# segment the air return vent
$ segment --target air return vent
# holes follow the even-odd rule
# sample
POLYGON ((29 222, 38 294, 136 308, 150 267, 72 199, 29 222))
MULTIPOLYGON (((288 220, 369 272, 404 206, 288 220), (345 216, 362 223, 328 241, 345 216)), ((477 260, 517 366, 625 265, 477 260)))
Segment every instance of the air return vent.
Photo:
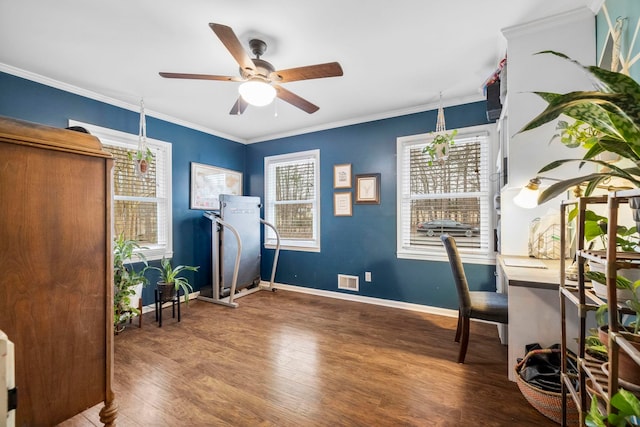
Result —
POLYGON ((338 274, 338 288, 343 289, 355 291, 359 290, 359 276, 352 276, 348 275, 338 274))

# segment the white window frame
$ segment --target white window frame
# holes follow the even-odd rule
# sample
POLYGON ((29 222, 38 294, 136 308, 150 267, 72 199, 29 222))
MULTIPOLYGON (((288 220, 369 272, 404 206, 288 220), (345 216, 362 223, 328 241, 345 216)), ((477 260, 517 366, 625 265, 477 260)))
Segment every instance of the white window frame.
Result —
MULTIPOLYGON (((172 233, 173 228, 172 215, 172 144, 168 142, 147 138, 147 145, 154 152, 163 151, 165 162, 164 169, 165 173, 163 177, 156 179, 162 179, 164 186, 164 193, 166 197, 155 197, 159 210, 163 204, 166 212, 159 214, 158 232, 159 240, 164 241, 166 243, 151 246, 147 244, 146 249, 142 249, 136 252, 145 256, 148 261, 161 259, 164 257, 169 258, 173 258, 172 233), (163 225, 161 218, 166 218, 163 225)), ((84 128, 92 135, 98 138, 103 145, 107 146, 111 145, 135 150, 138 146, 138 135, 131 134, 72 120, 69 120, 69 126, 79 126, 84 128)), ((120 198, 113 193, 113 199, 116 200, 120 198)), ((131 197, 125 197, 122 199, 131 200, 131 197)), ((113 221, 112 223, 112 235, 113 233, 113 221)))
MULTIPOLYGON (((487 230, 480 239, 486 239, 487 249, 459 249, 462 262, 491 265, 495 264, 494 240, 493 231, 496 225, 495 220, 495 210, 493 202, 493 196, 496 190, 496 185, 494 181, 496 174, 496 166, 495 161, 497 152, 496 127, 494 123, 458 129, 457 137, 462 138, 480 134, 487 135, 486 155, 481 156, 489 164, 485 165, 486 176, 482 177, 482 190, 480 194, 481 204, 485 205, 486 218, 481 218, 481 229, 487 230)), ((397 258, 437 261, 449 261, 444 246, 420 249, 404 244, 409 240, 410 226, 410 221, 403 221, 405 215, 410 215, 409 205, 412 198, 410 194, 409 181, 405 176, 410 172, 404 170, 405 160, 405 155, 408 147, 423 146, 435 138, 433 133, 427 133, 397 138, 397 258)))
MULTIPOLYGON (((295 161, 304 161, 313 160, 314 164, 314 194, 315 200, 311 200, 313 212, 313 238, 305 240, 291 239, 281 239, 281 249, 286 250, 290 250, 314 252, 320 252, 320 160, 320 150, 317 149, 300 152, 264 157, 264 180, 265 186, 264 191, 264 195, 265 220, 275 225, 275 202, 274 198, 275 188, 270 188, 270 175, 278 164, 294 162, 295 161)), ((264 246, 266 248, 272 249, 276 247, 276 240, 275 235, 269 227, 266 226, 264 246)))

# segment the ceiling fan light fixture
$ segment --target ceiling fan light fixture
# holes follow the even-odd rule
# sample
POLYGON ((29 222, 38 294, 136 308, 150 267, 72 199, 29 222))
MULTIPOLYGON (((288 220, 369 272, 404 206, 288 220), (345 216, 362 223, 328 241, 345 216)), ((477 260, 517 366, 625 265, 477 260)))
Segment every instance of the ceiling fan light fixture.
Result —
POLYGON ((252 79, 241 84, 238 89, 241 97, 249 104, 255 106, 265 106, 270 104, 276 98, 276 89, 271 85, 259 79, 252 79))

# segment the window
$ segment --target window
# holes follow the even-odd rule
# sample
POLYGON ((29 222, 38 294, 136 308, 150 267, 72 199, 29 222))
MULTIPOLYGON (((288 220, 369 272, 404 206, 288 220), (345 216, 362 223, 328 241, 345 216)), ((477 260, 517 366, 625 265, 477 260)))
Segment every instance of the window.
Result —
POLYGON ((100 140, 105 150, 110 152, 114 157, 113 180, 113 211, 112 216, 114 236, 124 234, 125 238, 137 240, 145 249, 141 251, 148 260, 159 259, 164 256, 172 257, 171 168, 171 159, 172 147, 170 143, 147 138, 147 145, 154 155, 145 178, 136 175, 133 161, 129 159, 129 153, 135 153, 138 145, 138 136, 79 122, 69 121, 69 126, 82 126, 100 140))
MULTIPOLYGON (((308 151, 268 157, 265 158, 265 216, 267 221, 271 223, 277 228, 281 238, 281 248, 286 249, 314 251, 320 252, 319 222, 320 201, 319 150, 308 151)), ((265 247, 273 247, 276 243, 275 232, 266 227, 265 247)))
POLYGON ((429 164, 430 156, 422 151, 426 144, 433 139, 432 133, 397 138, 398 186, 398 245, 397 252, 399 258, 429 259, 446 261, 447 257, 440 239, 441 234, 446 233, 454 236, 461 255, 466 262, 493 263, 493 240, 494 218, 491 199, 493 187, 489 179, 494 169, 490 161, 493 157, 491 140, 493 124, 460 129, 446 161, 441 163, 435 161, 429 164))

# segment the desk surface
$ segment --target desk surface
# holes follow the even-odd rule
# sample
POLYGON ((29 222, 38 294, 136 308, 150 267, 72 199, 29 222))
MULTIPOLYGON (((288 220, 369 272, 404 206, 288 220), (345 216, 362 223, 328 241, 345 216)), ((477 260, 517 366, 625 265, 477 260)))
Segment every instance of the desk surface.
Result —
POLYGON ((496 256, 500 267, 506 279, 509 286, 515 286, 545 289, 558 289, 560 280, 560 275, 559 270, 560 264, 560 260, 539 260, 548 268, 536 268, 515 266, 505 265, 505 259, 518 259, 525 260, 530 258, 521 256, 500 255, 496 256))

